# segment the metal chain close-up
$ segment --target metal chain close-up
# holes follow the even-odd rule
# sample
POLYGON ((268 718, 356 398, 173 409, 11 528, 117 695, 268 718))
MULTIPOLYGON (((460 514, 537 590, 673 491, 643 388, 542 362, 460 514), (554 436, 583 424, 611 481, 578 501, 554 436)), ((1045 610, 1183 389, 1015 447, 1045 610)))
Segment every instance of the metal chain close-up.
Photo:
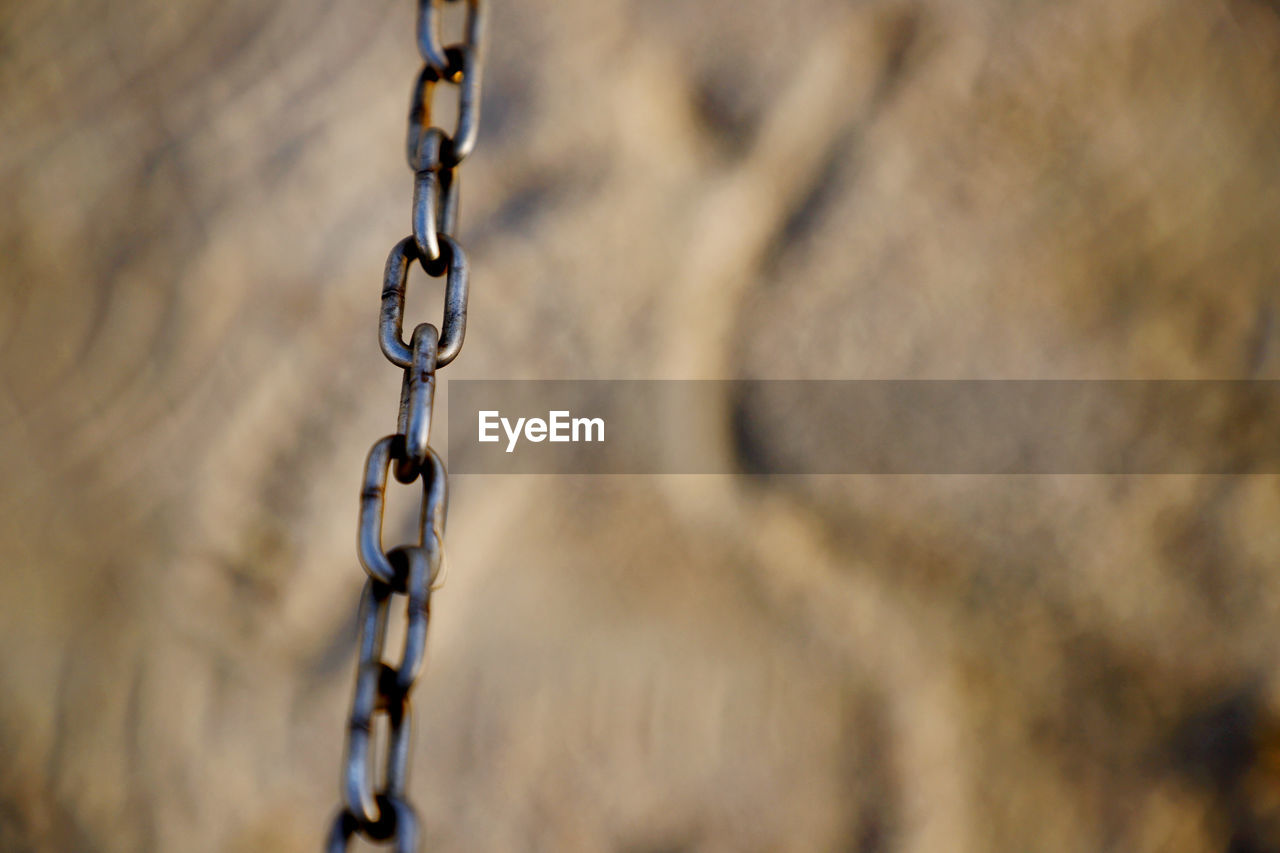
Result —
POLYGON ((417 43, 424 64, 413 86, 406 153, 414 178, 411 235, 394 245, 385 267, 379 326, 380 347, 388 360, 404 371, 396 433, 378 440, 368 454, 360 502, 357 543, 359 559, 367 575, 358 610, 358 656, 354 694, 346 734, 341 783, 343 803, 330 828, 325 847, 328 853, 344 852, 355 834, 375 843, 393 844, 398 853, 417 850, 420 829, 417 815, 406 796, 411 733, 410 695, 424 660, 431 591, 443 560, 443 535, 447 505, 447 476, 443 463, 429 445, 436 370, 456 359, 464 341, 468 295, 467 257, 454 236, 458 217, 459 165, 474 148, 478 129, 484 8, 481 0, 418 0, 417 43), (418 544, 385 549, 381 540, 387 477, 393 462, 395 478, 406 485, 422 480, 418 544), (415 260, 430 277, 446 280, 441 328, 426 322, 416 325, 408 343, 404 339, 404 306, 409 270, 415 260), (451 135, 431 122, 437 84, 457 86, 457 122, 451 135), (406 611, 404 645, 397 664, 384 659, 391 605, 402 598, 406 611), (445 46, 440 39, 443 2, 467 5, 461 42, 445 46), (385 721, 385 735, 379 737, 379 719, 385 721), (380 764, 381 783, 374 777, 380 764))

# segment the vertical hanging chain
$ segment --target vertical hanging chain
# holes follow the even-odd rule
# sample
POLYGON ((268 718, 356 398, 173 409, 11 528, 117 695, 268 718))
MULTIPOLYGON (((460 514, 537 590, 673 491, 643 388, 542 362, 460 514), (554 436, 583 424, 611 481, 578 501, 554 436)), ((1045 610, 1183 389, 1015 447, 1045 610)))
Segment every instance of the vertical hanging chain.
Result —
POLYGON ((458 167, 474 147, 478 128, 483 14, 482 0, 443 0, 467 5, 462 42, 443 47, 439 36, 441 0, 418 0, 417 42, 424 64, 414 85, 409 114, 407 158, 414 175, 412 234, 394 246, 386 263, 381 301, 379 339, 385 357, 404 371, 396 434, 378 440, 368 454, 359 511, 358 554, 367 576, 358 610, 359 639, 355 689, 346 735, 342 775, 343 804, 331 827, 325 847, 327 853, 344 852, 354 834, 377 843, 394 844, 397 853, 417 850, 419 819, 405 796, 411 737, 410 695, 424 658, 431 589, 442 563, 447 494, 446 471, 429 443, 436 370, 455 359, 464 341, 468 295, 467 259, 454 236, 458 215, 458 167), (382 543, 382 519, 387 478, 393 464, 396 479, 407 484, 422 480, 418 544, 385 549, 382 543), (404 341, 403 316, 408 273, 415 260, 429 276, 446 280, 441 328, 428 323, 417 324, 408 343, 404 341), (451 135, 432 123, 433 98, 438 83, 458 87, 457 122, 451 135), (383 658, 391 604, 403 598, 407 614, 404 646, 395 666, 383 658), (375 758, 381 752, 382 779, 375 783, 375 758), (378 718, 385 718, 385 736, 377 737, 378 718))

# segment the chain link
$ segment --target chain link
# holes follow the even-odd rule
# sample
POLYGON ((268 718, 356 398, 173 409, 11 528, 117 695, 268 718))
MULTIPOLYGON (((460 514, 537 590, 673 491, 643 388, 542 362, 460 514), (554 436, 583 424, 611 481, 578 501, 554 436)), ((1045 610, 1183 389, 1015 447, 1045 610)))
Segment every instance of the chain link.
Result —
POLYGON ((367 456, 359 514, 357 553, 367 575, 358 611, 359 635, 355 690, 347 727, 342 773, 343 805, 331 825, 325 845, 326 853, 342 853, 356 834, 375 843, 393 844, 397 853, 411 853, 418 848, 419 820, 406 795, 411 736, 410 694, 424 661, 432 585, 441 570, 448 481, 443 463, 429 445, 436 371, 456 358, 464 341, 469 284, 466 255, 454 237, 458 216, 459 165, 473 150, 478 130, 484 7, 482 0, 418 0, 417 42, 423 65, 413 88, 408 124, 407 155, 414 178, 412 233, 392 249, 385 267, 379 326, 380 347, 389 361, 404 370, 396 434, 376 441, 367 456), (385 549, 381 540, 387 473, 394 467, 396 479, 407 484, 422 480, 418 544, 385 549), (446 279, 442 324, 417 323, 409 343, 404 342, 404 302, 410 267, 415 260, 430 277, 446 279), (435 92, 440 83, 458 87, 458 116, 451 134, 431 123, 435 92), (396 665, 384 659, 390 608, 397 597, 405 600, 406 623, 403 647, 396 665), (444 46, 439 38, 441 8, 444 3, 467 3, 461 43, 444 46), (377 766, 383 768, 381 781, 374 779, 377 766))

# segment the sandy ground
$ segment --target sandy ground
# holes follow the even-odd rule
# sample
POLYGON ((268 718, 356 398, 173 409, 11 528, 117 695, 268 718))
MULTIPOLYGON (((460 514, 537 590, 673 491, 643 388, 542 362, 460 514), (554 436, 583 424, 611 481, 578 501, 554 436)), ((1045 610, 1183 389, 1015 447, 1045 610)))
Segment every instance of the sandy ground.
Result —
MULTIPOLYGON (((408 229, 411 182, 403 161, 404 108, 417 64, 408 2, 100 2, 0 4, 0 191, 0 848, 17 851, 315 851, 337 802, 341 738, 352 681, 355 600, 363 577, 353 547, 362 457, 393 425, 399 378, 378 353, 376 323, 383 258, 408 229)), ((458 477, 452 489, 447 580, 435 597, 428 666, 418 693, 412 790, 433 851, 860 851, 1280 851, 1279 492, 1274 476, 1225 477, 458 477)), ((445 378, 1275 378, 1280 371, 1275 316, 1280 263, 1280 14, 1267 0, 1001 2, 527 0, 493 3, 480 146, 464 169, 462 234, 474 275, 467 347, 445 378)), ((763 398, 721 406, 722 423, 754 417, 754 467, 791 441, 785 411, 763 398)), ((408 500, 388 521, 388 539, 413 527, 408 500)))

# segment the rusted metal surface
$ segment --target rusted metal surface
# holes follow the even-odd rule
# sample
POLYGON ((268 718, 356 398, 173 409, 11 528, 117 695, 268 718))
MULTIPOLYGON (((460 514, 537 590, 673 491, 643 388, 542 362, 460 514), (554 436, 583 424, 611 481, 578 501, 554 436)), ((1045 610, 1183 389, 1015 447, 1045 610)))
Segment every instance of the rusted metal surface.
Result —
POLYGON ((484 7, 479 0, 468 0, 463 40, 440 50, 438 11, 444 0, 418 0, 419 51, 424 62, 413 91, 409 119, 408 157, 414 178, 414 234, 397 243, 387 261, 379 333, 383 354, 403 372, 397 433, 379 440, 369 452, 361 497, 357 542, 360 560, 369 576, 360 600, 356 687, 346 735, 342 775, 344 806, 333 819, 325 849, 332 853, 346 850, 353 833, 409 853, 419 848, 419 819, 407 795, 412 726, 411 694, 424 660, 432 584, 441 569, 448 492, 446 468, 429 444, 436 371, 452 362, 461 349, 465 334, 468 283, 467 260, 455 237, 458 203, 456 169, 475 146, 478 123, 484 7), (385 550, 382 532, 388 470, 394 461, 396 478, 405 485, 422 480, 418 544, 385 550), (403 320, 409 267, 416 261, 430 276, 446 278, 444 317, 440 329, 423 322, 414 329, 411 346, 403 342, 403 320), (451 135, 431 124, 433 96, 439 81, 459 87, 457 123, 451 135), (388 606, 402 596, 406 607, 405 646, 396 664, 384 659, 388 606), (384 781, 376 785, 371 777, 380 763, 384 781), (379 739, 377 719, 385 719, 386 735, 379 739), (377 762, 372 748, 381 743, 382 759, 377 762))

